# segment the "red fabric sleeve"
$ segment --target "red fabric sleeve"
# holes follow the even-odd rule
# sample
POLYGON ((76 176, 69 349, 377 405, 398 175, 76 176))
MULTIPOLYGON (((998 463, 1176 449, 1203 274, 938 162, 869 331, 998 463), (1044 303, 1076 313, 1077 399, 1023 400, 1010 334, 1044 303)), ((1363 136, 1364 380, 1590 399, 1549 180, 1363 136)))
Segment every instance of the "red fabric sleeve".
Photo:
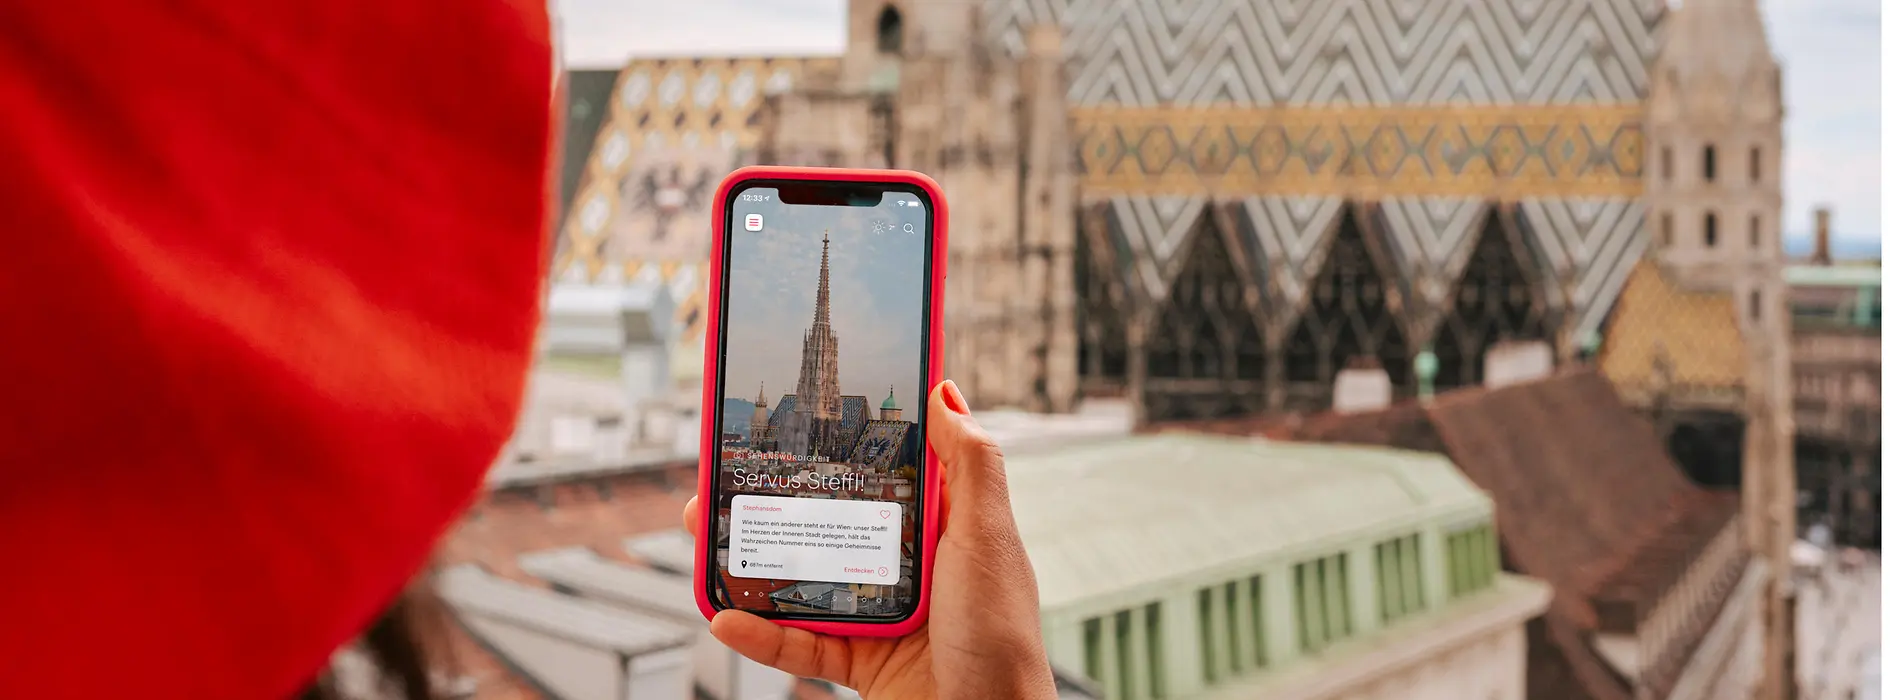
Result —
POLYGON ((546 9, 523 0, 185 0, 168 3, 38 0, 0 4, 0 385, 0 698, 277 698, 296 692, 394 597, 478 487, 514 421, 530 353, 544 269, 552 72, 546 9))

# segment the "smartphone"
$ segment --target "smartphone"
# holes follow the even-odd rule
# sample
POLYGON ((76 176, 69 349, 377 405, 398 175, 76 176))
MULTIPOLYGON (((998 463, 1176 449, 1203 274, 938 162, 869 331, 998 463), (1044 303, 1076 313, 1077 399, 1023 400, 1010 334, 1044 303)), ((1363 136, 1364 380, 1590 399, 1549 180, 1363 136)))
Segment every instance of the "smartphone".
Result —
POLYGON ((715 200, 705 371, 695 583, 698 605, 709 618, 724 608, 744 610, 794 627, 847 636, 895 636, 909 633, 925 621, 940 490, 936 460, 925 438, 928 392, 941 380, 942 294, 946 257, 946 205, 940 190, 929 177, 910 171, 753 167, 735 171, 722 182, 715 200))

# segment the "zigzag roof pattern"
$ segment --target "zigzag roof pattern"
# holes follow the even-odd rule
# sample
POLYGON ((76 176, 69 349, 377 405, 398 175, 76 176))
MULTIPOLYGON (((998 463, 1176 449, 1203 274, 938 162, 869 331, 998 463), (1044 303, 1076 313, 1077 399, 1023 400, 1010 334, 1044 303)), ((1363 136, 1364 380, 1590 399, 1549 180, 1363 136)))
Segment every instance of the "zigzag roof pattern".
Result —
POLYGON ((1460 103, 1547 104, 1639 101, 1647 92, 1647 67, 1659 48, 1655 29, 1666 11, 1664 0, 1183 0, 985 0, 987 38, 1017 56, 1023 52, 1024 28, 1049 21, 1064 26, 1072 79, 1067 96, 1074 104, 1139 106, 1229 103, 1244 105, 1371 105, 1460 103))

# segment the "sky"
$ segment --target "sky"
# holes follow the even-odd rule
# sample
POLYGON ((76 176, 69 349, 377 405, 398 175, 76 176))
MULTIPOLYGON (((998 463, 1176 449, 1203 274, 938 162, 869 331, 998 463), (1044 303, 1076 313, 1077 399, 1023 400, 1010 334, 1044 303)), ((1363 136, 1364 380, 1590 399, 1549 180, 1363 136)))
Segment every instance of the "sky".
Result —
POLYGON ((730 253, 725 397, 751 400, 764 381, 770 406, 777 405, 781 395, 795 392, 800 366, 803 334, 813 325, 822 231, 830 231, 830 290, 832 323, 839 347, 839 376, 842 395, 864 395, 875 416, 890 387, 899 406, 910 411, 919 398, 923 375, 920 350, 924 314, 922 305, 925 234, 908 234, 891 226, 898 220, 889 207, 825 207, 738 202, 735 214, 736 227, 730 253), (742 218, 751 211, 763 214, 762 232, 746 232, 742 218), (874 232, 872 221, 888 223, 888 232, 874 232))
MULTIPOLYGON (((1881 217, 1881 0, 1762 0, 1772 47, 1786 71, 1786 142, 1784 231, 1788 240, 1809 238, 1814 206, 1832 206, 1834 234, 1841 249, 1878 248, 1881 217)), ((840 53, 845 41, 844 0, 557 0, 568 64, 583 67, 614 66, 633 56, 828 55, 840 53)))

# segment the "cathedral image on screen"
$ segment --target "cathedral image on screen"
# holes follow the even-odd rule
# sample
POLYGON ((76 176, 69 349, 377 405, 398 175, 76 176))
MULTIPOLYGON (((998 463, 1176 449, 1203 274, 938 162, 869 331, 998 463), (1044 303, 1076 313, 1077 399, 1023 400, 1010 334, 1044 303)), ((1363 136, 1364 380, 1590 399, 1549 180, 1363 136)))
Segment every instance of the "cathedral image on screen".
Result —
POLYGON ((776 238, 763 244, 760 237, 732 241, 731 283, 726 324, 729 333, 721 417, 717 557, 722 576, 716 591, 732 607, 756 610, 874 615, 896 613, 911 596, 918 471, 922 438, 915 411, 901 406, 900 394, 919 401, 923 368, 918 331, 924 309, 915 306, 908 315, 891 315, 876 304, 854 304, 852 315, 836 312, 837 268, 860 274, 847 289, 869 293, 913 283, 912 265, 923 265, 922 248, 841 225, 840 233, 775 230, 776 238), (741 578, 727 572, 729 502, 738 493, 895 502, 905 505, 898 585, 884 585, 741 578), (799 316, 798 336, 780 337, 787 319, 774 318, 775 304, 804 304, 812 298, 811 316, 799 316), (850 489, 819 489, 790 477, 811 473, 831 479, 843 475, 850 489), (777 245, 808 260, 782 260, 741 245, 777 245), (871 333, 901 333, 898 352, 888 353, 884 342, 873 352, 871 333), (797 299, 760 299, 743 291, 774 290, 797 299), (865 382, 885 375, 888 367, 897 370, 895 384, 865 382), (816 275, 794 265, 819 257, 816 275), (792 392, 770 397, 769 386, 788 386, 792 392), (842 254, 856 265, 835 265, 842 254), (736 378, 759 378, 751 384, 736 378))
POLYGON ((905 421, 891 386, 873 414, 866 395, 844 395, 841 385, 842 346, 832 318, 830 255, 832 239, 822 236, 819 279, 814 291, 814 314, 799 343, 799 371, 792 384, 795 393, 780 396, 770 412, 765 383, 757 388, 745 436, 725 429, 740 417, 725 416, 724 447, 745 447, 753 451, 782 453, 815 461, 883 463, 882 457, 897 458, 911 423, 905 421))

